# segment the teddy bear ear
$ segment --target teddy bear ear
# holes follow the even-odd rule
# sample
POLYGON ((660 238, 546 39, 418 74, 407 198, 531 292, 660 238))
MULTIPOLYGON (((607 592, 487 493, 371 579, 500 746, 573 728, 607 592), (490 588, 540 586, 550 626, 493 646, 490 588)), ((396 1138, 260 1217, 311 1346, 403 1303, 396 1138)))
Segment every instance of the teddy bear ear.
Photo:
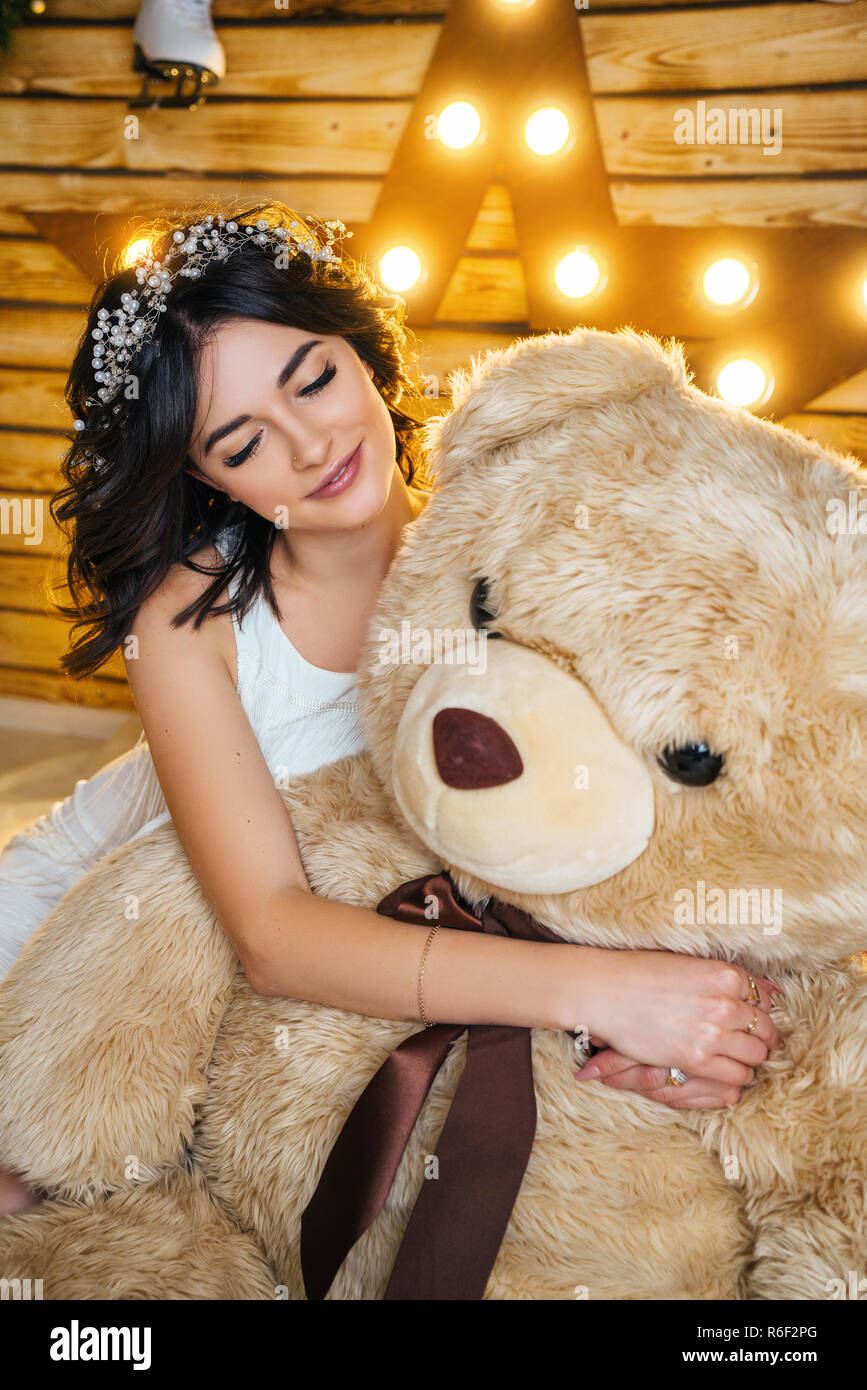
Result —
POLYGON ((552 332, 516 340, 505 348, 494 348, 472 359, 468 368, 458 368, 448 375, 454 408, 446 415, 429 418, 424 428, 429 467, 441 480, 478 464, 480 454, 515 442, 560 421, 574 411, 629 401, 647 390, 664 386, 687 387, 689 380, 680 344, 626 329, 613 333, 577 327, 569 333, 552 332))

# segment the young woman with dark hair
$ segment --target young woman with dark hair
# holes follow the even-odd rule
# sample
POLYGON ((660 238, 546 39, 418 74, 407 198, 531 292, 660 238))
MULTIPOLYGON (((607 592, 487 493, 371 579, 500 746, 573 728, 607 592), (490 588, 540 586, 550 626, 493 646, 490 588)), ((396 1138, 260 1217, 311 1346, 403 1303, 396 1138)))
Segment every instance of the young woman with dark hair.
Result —
MULTIPOLYGON (((70 523, 68 582, 74 606, 59 609, 82 633, 60 664, 76 678, 96 671, 120 646, 144 732, 138 743, 10 841, 0 856, 0 973, 5 974, 28 939, 68 889, 109 851, 171 819, 204 892, 257 992, 305 999, 376 1017, 417 1020, 416 980, 426 933, 407 923, 311 894, 275 773, 306 772, 365 746, 356 707, 355 672, 379 590, 402 538, 428 501, 418 419, 399 404, 415 390, 403 300, 382 290, 363 265, 330 251, 331 227, 270 204, 231 214, 213 209, 191 227, 169 223, 151 236, 149 259, 113 274, 95 296, 66 394, 77 423, 51 513, 60 526, 70 523)), ((582 1019, 621 1052, 608 1084, 636 1089, 682 1108, 731 1104, 780 1038, 768 1015, 771 983, 758 981, 759 1025, 750 1036, 749 975, 738 965, 663 952, 616 952, 441 929, 425 970, 425 1001, 430 1019, 571 1029, 582 1019), (685 1084, 663 1090, 668 1069, 683 1062, 692 1073, 685 1084)), ((27 1203, 33 1196, 11 1179, 0 1190, 0 1211, 27 1203)))

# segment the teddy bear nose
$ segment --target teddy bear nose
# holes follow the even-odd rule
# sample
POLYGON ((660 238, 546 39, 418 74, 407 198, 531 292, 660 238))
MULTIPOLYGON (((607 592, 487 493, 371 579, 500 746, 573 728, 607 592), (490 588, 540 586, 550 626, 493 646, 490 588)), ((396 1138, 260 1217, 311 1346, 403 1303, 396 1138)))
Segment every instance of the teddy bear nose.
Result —
POLYGON ((499 786, 519 777, 523 771, 523 764, 517 748, 508 734, 496 720, 475 710, 461 707, 444 707, 437 712, 433 721, 433 744, 438 773, 444 784, 457 789, 474 789, 499 786))

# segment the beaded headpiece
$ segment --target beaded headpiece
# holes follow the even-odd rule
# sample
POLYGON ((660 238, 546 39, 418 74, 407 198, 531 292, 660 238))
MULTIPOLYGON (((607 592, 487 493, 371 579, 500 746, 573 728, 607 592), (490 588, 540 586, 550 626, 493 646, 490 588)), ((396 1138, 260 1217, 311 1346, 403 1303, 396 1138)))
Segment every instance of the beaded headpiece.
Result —
MULTIPOLYGON (((86 407, 100 408, 111 403, 123 385, 134 357, 153 334, 162 313, 167 310, 166 297, 179 277, 197 279, 213 260, 223 262, 244 246, 251 244, 274 251, 274 264, 283 269, 292 258, 304 253, 313 260, 336 260, 332 243, 352 236, 340 219, 321 222, 314 218, 305 219, 308 224, 318 223, 321 244, 318 248, 308 226, 294 220, 289 227, 271 227, 263 218, 246 226, 220 216, 207 215, 202 222, 173 232, 171 248, 161 261, 148 252, 134 268, 140 291, 122 293, 119 308, 98 310, 98 323, 92 330, 94 380, 98 384, 95 394, 86 398, 86 407)), ((75 431, 85 430, 87 421, 78 418, 74 422, 75 431)), ((104 460, 88 450, 96 466, 104 465, 104 460)))

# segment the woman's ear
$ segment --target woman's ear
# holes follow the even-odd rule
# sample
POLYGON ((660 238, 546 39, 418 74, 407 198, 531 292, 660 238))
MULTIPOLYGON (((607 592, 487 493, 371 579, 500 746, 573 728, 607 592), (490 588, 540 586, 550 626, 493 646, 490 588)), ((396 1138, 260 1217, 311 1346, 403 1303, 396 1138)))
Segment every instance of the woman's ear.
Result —
POLYGON ((230 496, 231 501, 237 501, 237 499, 230 494, 227 489, 214 482, 213 480, 205 476, 201 471, 191 464, 188 464, 186 468, 187 473, 194 477, 208 486, 223 492, 230 496))

